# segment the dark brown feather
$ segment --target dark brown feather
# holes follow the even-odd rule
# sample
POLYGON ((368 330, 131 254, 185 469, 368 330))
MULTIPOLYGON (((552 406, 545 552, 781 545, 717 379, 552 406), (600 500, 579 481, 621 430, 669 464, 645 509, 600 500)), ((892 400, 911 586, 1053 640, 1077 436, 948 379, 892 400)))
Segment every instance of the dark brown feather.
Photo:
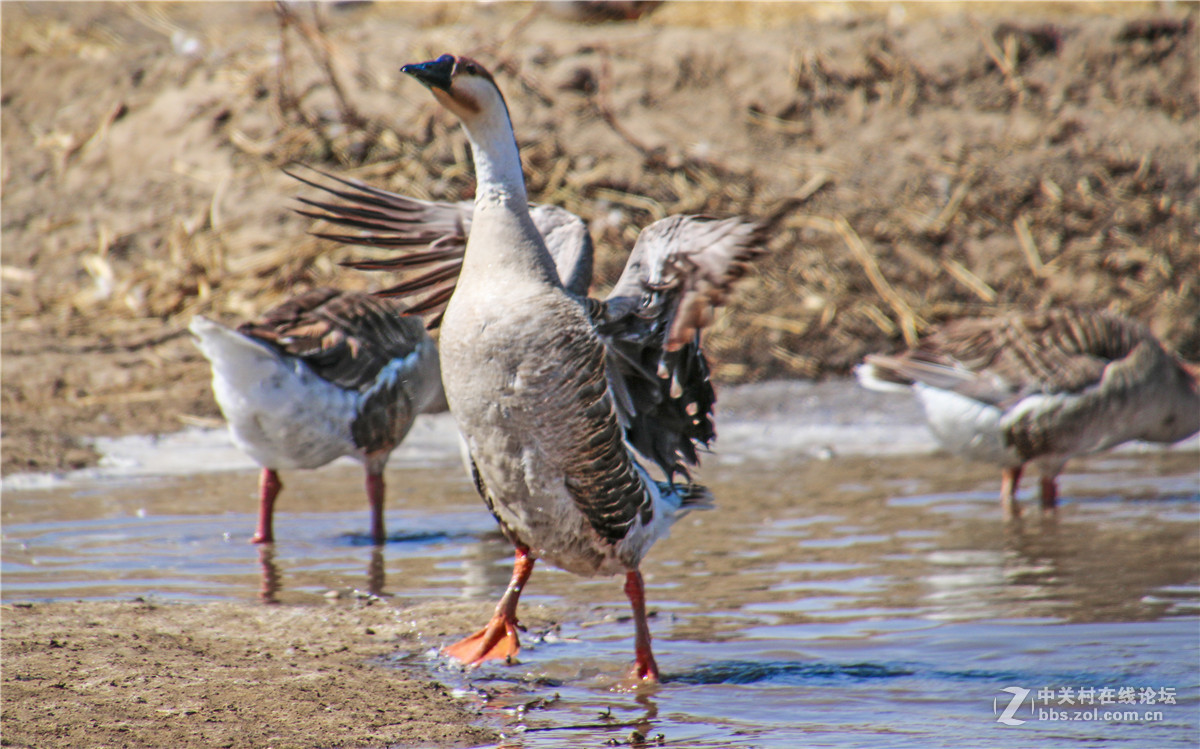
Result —
POLYGON ((726 302, 734 282, 746 273, 749 263, 766 251, 762 225, 735 218, 721 220, 699 216, 673 216, 648 226, 639 237, 620 279, 602 305, 592 308, 593 318, 610 351, 609 363, 620 379, 612 383, 628 440, 643 455, 657 464, 671 480, 699 463, 699 451, 708 447, 716 436, 712 418, 716 397, 709 378, 709 368, 699 344, 700 331, 711 323, 716 308, 726 302))
POLYGON ((245 323, 238 327, 238 332, 270 345, 282 353, 301 359, 320 377, 342 388, 363 391, 375 384, 378 373, 393 359, 408 356, 424 338, 419 319, 406 315, 407 309, 403 303, 356 292, 344 292, 329 288, 318 288, 297 296, 266 312, 259 320, 245 323))
POLYGON ((562 416, 542 425, 544 444, 557 446, 566 478, 566 488, 597 534, 611 543, 621 541, 638 517, 649 523, 653 511, 649 495, 623 439, 622 429, 609 399, 605 368, 606 348, 590 329, 580 328, 577 321, 542 333, 535 349, 544 353, 520 376, 562 416))
POLYGON ((1143 325, 1114 315, 1067 310, 1054 310, 1030 314, 1014 314, 999 318, 964 319, 947 323, 900 357, 871 360, 897 381, 907 384, 915 380, 946 388, 947 383, 934 380, 937 375, 954 377, 959 381, 949 389, 982 401, 1002 406, 1032 393, 1078 392, 1098 382, 1109 364, 1130 354, 1138 344, 1148 341, 1158 343, 1143 325))
MULTIPOLYGON (((789 201, 766 224, 701 216, 674 216, 653 223, 640 233, 623 273, 605 302, 587 300, 589 316, 606 344, 609 381, 617 406, 619 422, 630 444, 672 479, 698 463, 700 453, 716 437, 712 417, 715 400, 708 365, 699 345, 700 331, 712 322, 716 308, 726 303, 733 285, 765 250, 766 228, 796 205, 789 201)), ((409 276, 378 294, 409 300, 423 295, 409 311, 429 316, 427 327, 436 328, 457 282, 473 210, 469 203, 448 204, 419 201, 324 174, 347 190, 296 177, 303 182, 340 198, 345 203, 302 202, 325 211, 324 215, 300 210, 301 214, 361 229, 365 235, 320 235, 343 242, 402 248, 404 254, 390 259, 351 261, 343 264, 366 270, 404 270, 440 262, 437 267, 420 275, 409 276), (426 250, 411 249, 429 243, 426 250)), ((590 286, 593 250, 585 223, 567 212, 550 206, 536 206, 530 213, 555 261, 563 287, 583 297, 590 286)))
MULTIPOLYGON (((314 232, 316 236, 343 243, 397 249, 405 253, 395 258, 345 260, 342 265, 359 269, 401 271, 436 263, 446 263, 433 272, 406 280, 380 293, 399 298, 414 298, 431 291, 421 302, 413 305, 412 312, 427 316, 427 326, 432 329, 439 325, 448 297, 437 286, 444 280, 457 280, 474 209, 470 201, 451 203, 418 200, 372 187, 356 180, 347 180, 316 170, 311 170, 340 187, 308 179, 286 170, 288 175, 305 184, 339 198, 340 202, 326 202, 299 197, 300 202, 319 211, 296 209, 300 215, 360 230, 358 234, 314 232)), ((531 215, 553 257, 564 287, 579 295, 586 295, 591 281, 593 249, 586 225, 581 219, 556 206, 531 206, 531 215)))

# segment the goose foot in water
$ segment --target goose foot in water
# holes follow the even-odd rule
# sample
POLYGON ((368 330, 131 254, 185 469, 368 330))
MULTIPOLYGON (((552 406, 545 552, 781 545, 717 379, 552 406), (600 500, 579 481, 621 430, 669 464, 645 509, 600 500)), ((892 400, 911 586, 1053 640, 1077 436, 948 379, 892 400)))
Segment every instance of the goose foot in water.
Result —
POLYGON ((513 576, 490 621, 483 629, 458 642, 443 648, 442 653, 468 666, 473 666, 487 660, 500 659, 510 661, 521 651, 517 631, 520 627, 516 615, 516 611, 520 593, 532 572, 535 560, 526 547, 517 546, 513 576))

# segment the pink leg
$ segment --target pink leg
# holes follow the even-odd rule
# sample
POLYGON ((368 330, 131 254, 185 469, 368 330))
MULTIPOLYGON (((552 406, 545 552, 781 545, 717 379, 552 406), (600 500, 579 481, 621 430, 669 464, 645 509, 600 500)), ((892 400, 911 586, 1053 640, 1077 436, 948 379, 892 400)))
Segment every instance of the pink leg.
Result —
POLYGON ((659 671, 651 650, 651 638, 646 614, 643 578, 639 570, 634 569, 627 572, 625 591, 632 608, 635 627, 636 679, 654 682, 659 681, 659 671))
POLYGON ((273 512, 276 497, 283 487, 282 483, 276 471, 269 468, 263 468, 260 478, 260 500, 258 526, 255 535, 250 539, 250 543, 270 543, 274 541, 273 534, 273 512))
POLYGON ((371 517, 371 532, 373 543, 377 545, 385 543, 386 537, 383 515, 384 508, 385 486, 383 475, 368 472, 366 476, 366 491, 370 505, 371 517))
POLYGON ((1047 476, 1043 475, 1040 480, 1041 488, 1041 504, 1043 512, 1052 512, 1056 511, 1058 492, 1057 494, 1056 475, 1047 476))
POLYGON ((1022 465, 1012 468, 1006 468, 1002 469, 1001 499, 1003 516, 1005 520, 1012 520, 1020 517, 1020 508, 1016 497, 1018 486, 1022 471, 1022 465))
POLYGON ((516 612, 519 597, 533 569, 535 561, 527 547, 517 545, 513 573, 510 583, 500 601, 491 620, 484 628, 472 635, 443 649, 443 653, 469 666, 491 659, 502 659, 509 660, 517 655, 520 649, 519 638, 517 634, 518 623, 516 612))

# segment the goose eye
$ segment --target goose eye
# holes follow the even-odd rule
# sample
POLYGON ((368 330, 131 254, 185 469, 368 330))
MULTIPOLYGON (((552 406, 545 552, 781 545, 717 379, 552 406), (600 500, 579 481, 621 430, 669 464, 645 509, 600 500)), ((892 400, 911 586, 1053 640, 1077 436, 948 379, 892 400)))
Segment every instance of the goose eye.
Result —
POLYGON ((467 63, 464 67, 465 72, 471 75, 478 75, 478 69, 476 65, 472 63, 467 63))

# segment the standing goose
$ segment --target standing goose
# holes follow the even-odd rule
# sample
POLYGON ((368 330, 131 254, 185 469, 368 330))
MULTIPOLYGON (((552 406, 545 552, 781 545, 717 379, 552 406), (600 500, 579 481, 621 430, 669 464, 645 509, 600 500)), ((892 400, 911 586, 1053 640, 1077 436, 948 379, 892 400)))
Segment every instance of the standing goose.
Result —
POLYGON ((468 665, 518 654, 517 613, 518 598, 538 557, 580 576, 624 574, 635 623, 636 678, 657 681, 659 674, 651 649, 639 561, 684 511, 709 505, 711 497, 702 486, 672 481, 698 463, 698 452, 713 440, 712 408, 715 399, 698 335, 750 261, 762 253, 763 226, 736 219, 673 216, 654 223, 641 233, 621 277, 605 302, 584 297, 590 275, 590 241, 573 230, 578 219, 558 209, 530 208, 507 105, 492 76, 474 60, 445 54, 436 60, 401 68, 429 88, 435 98, 461 120, 471 145, 478 180, 473 207, 424 203, 342 180, 348 191, 333 191, 359 207, 310 204, 331 212, 323 217, 387 236, 336 238, 357 243, 424 248, 392 261, 365 263, 358 267, 409 267, 442 261, 444 265, 388 292, 401 297, 435 289, 413 308, 434 314, 441 325, 440 349, 447 400, 465 441, 477 489, 517 551, 512 580, 487 627, 443 651, 468 665), (575 252, 587 254, 587 271, 580 284, 571 283, 575 252), (658 467, 667 481, 654 480, 634 451, 658 467))
POLYGON ((227 420, 234 443, 261 465, 259 520, 252 543, 272 543, 274 502, 282 486, 279 469, 317 468, 347 454, 365 463, 366 489, 371 508, 371 535, 375 545, 385 542, 383 469, 390 454, 407 434, 416 416, 443 403, 437 350, 419 317, 408 315, 402 303, 365 294, 318 288, 293 298, 267 312, 259 321, 245 323, 234 330, 197 315, 189 326, 203 355, 212 362, 214 395, 227 420))
POLYGON ((935 438, 947 449, 968 458, 1002 465, 1001 499, 1005 519, 1018 517, 1017 486, 1025 464, 1037 464, 1041 477, 1040 497, 1043 510, 1054 510, 1057 499, 1056 479, 1071 456, 1101 451, 1131 440, 1173 443, 1200 431, 1200 402, 1196 370, 1168 352, 1143 325, 1114 314, 1056 310, 1041 313, 961 320, 948 323, 899 356, 868 355, 855 373, 866 388, 885 391, 910 390, 918 397, 935 438))

